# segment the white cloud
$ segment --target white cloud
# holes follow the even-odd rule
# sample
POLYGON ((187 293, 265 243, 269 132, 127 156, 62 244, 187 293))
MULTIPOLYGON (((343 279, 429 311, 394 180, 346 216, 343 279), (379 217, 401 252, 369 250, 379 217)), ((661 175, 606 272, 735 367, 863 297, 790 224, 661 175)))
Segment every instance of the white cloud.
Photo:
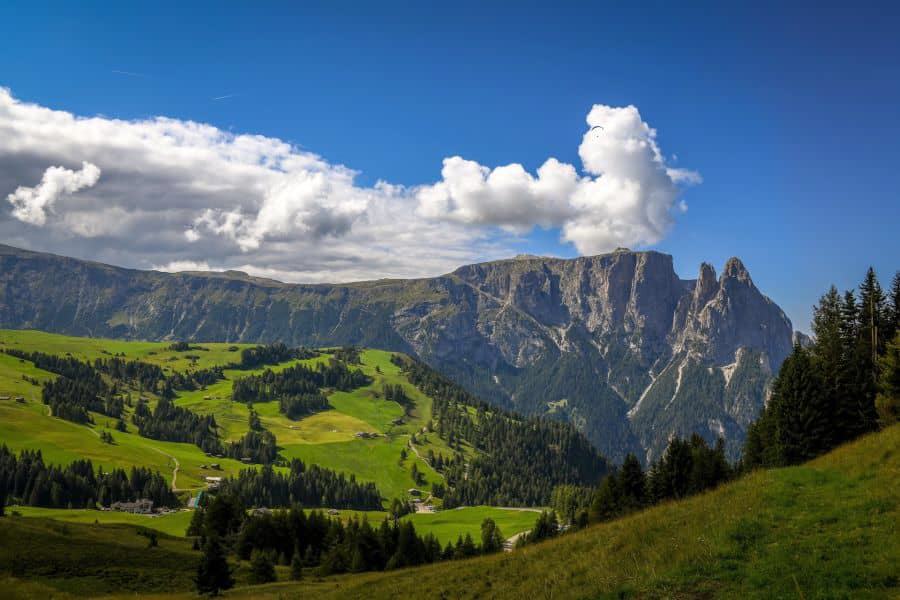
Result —
POLYGON ((174 270, 193 268, 235 269, 288 281, 340 281, 386 277, 413 277, 447 272, 460 264, 511 255, 520 235, 536 226, 560 228, 562 240, 573 242, 580 252, 602 251, 624 244, 653 244, 671 225, 680 183, 690 183, 696 174, 666 166, 651 130, 634 108, 593 107, 587 122, 605 127, 601 135, 586 133, 580 149, 585 174, 551 157, 533 174, 516 164, 491 169, 456 156, 444 160, 441 182, 412 189, 384 182, 369 187, 356 184, 356 172, 275 138, 226 132, 210 125, 160 117, 140 121, 81 116, 20 101, 0 87, 0 194, 7 193, 11 210, 0 210, 0 238, 7 243, 135 267, 174 270), (49 165, 79 165, 81 170, 49 165))
POLYGON ((551 158, 538 169, 536 177, 532 176, 519 163, 490 169, 456 155, 443 161, 442 181, 434 185, 420 188, 417 193, 419 201, 418 212, 422 217, 442 219, 468 224, 494 225, 520 231, 529 229, 536 225, 547 227, 556 226, 574 214, 568 200, 578 184, 578 176, 574 168, 551 158))
POLYGON ((160 271, 176 273, 174 272, 195 271, 208 271, 212 270, 208 262, 204 261, 173 261, 165 265, 154 265, 152 269, 160 271))
POLYGON ((572 242, 581 253, 588 254, 611 250, 618 246, 649 245, 661 240, 673 223, 673 211, 686 209, 686 204, 678 204, 679 184, 700 182, 699 174, 667 166, 656 141, 656 132, 643 121, 637 109, 632 106, 621 108, 595 105, 587 117, 588 128, 578 150, 587 176, 579 176, 574 166, 550 158, 538 170, 535 178, 518 163, 492 169, 458 157, 445 159, 440 183, 418 188, 418 213, 424 217, 475 225, 490 225, 522 232, 536 225, 561 228, 563 240, 572 242))
POLYGON ((39 184, 34 187, 20 186, 6 198, 13 206, 13 216, 23 222, 41 226, 45 224, 48 210, 52 210, 56 202, 61 196, 74 193, 82 189, 91 187, 96 184, 99 179, 101 172, 97 166, 87 162, 83 162, 81 170, 75 171, 58 166, 53 166, 46 169, 39 184))

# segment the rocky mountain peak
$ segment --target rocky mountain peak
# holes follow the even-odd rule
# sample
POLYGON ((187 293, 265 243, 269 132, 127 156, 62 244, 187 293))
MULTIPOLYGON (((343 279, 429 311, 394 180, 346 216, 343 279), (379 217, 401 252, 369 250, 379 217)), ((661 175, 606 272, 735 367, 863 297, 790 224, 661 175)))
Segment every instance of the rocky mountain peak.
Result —
POLYGON ((701 264, 699 275, 694 288, 693 306, 696 311, 701 308, 714 297, 718 290, 719 286, 714 267, 708 263, 705 262, 701 264))
POLYGON ((722 281, 729 279, 735 279, 741 281, 741 282, 752 283, 749 273, 740 259, 736 257, 731 257, 726 263, 725 267, 722 274, 722 281))

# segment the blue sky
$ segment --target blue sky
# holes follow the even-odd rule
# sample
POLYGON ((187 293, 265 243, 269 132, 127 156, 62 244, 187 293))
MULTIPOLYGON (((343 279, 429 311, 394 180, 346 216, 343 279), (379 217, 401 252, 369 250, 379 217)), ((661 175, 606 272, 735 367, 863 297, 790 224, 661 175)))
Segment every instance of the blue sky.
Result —
MULTIPOLYGON (((582 168, 578 151, 591 105, 637 106, 671 165, 698 171, 703 183, 683 188, 688 211, 677 216, 666 237, 649 247, 672 254, 681 277, 694 277, 702 260, 721 268, 728 256, 741 256, 757 284, 786 310, 798 329, 808 329, 811 306, 829 284, 854 287, 872 263, 886 285, 900 263, 900 109, 900 21, 896 4, 825 7, 812 3, 787 9, 777 3, 655 3, 629 8, 620 3, 459 3, 434 9, 417 3, 269 5, 263 10, 246 3, 160 3, 151 10, 100 3, 68 4, 0 5, 0 83, 18 100, 80 115, 132 120, 163 116, 284 140, 359 172, 356 183, 369 187, 379 180, 412 187, 440 180, 442 159, 456 154, 491 168, 517 162, 533 173, 549 156, 582 168)), ((516 251, 574 256, 580 252, 553 227, 537 227, 511 243, 516 251)), ((88 258, 110 259, 118 249, 76 241, 64 248, 88 258)), ((40 235, 51 236, 39 232, 24 242, 43 250, 40 235)))

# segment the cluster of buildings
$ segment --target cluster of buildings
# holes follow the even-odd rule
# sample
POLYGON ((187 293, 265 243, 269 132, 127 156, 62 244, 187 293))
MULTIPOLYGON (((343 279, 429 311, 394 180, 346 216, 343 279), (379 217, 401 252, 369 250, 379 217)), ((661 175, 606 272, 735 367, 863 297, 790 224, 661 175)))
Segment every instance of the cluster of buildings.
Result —
POLYGON ((154 501, 147 499, 139 499, 132 502, 115 502, 110 506, 110 510, 114 511, 131 513, 132 514, 153 514, 154 501))

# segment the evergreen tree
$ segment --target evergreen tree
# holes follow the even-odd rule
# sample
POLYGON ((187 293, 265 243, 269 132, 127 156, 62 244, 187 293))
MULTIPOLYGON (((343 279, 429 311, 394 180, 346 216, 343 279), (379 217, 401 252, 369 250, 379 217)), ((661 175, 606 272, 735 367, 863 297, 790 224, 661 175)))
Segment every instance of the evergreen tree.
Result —
POLYGON ((250 583, 255 584, 262 584, 276 581, 276 576, 274 562, 271 553, 257 550, 252 554, 249 579, 250 583))
POLYGON ((485 518, 481 525, 481 530, 482 552, 486 554, 496 552, 502 550, 505 539, 493 519, 485 518))
POLYGON ((619 474, 619 490, 623 507, 627 511, 636 510, 644 506, 646 499, 646 478, 639 461, 634 454, 629 453, 625 459, 619 474))
POLYGON ((295 581, 299 581, 303 579, 303 561, 299 551, 295 551, 292 558, 291 563, 291 579, 295 581))
POLYGON ((542 511, 535 523, 534 526, 527 536, 527 542, 531 543, 557 536, 559 532, 559 526, 556 514, 552 511, 542 511))
POLYGON ((692 487, 690 478, 693 468, 693 453, 691 444, 687 441, 675 437, 670 443, 660 460, 651 469, 648 486, 652 500, 657 502, 665 499, 685 497, 691 493, 692 487))
POLYGON ((835 435, 834 443, 840 443, 854 438, 865 431, 860 408, 863 403, 860 399, 870 387, 867 373, 868 351, 863 343, 860 325, 861 314, 854 292, 847 290, 841 308, 841 319, 843 350, 843 356, 840 371, 844 381, 843 392, 835 409, 835 435))
POLYGON ((870 366, 874 371, 876 367, 877 357, 883 350, 886 343, 885 334, 886 317, 888 313, 885 296, 873 268, 871 266, 867 271, 865 278, 859 287, 860 291, 860 328, 862 337, 869 350, 870 366))
POLYGON ((462 557, 471 557, 477 555, 477 550, 471 536, 468 532, 464 538, 461 546, 462 552, 462 557))
POLYGON ((822 375, 824 392, 835 412, 832 413, 834 419, 844 418, 836 413, 848 393, 847 384, 842 367, 845 352, 842 331, 842 306, 841 297, 836 287, 832 285, 828 292, 820 298, 819 304, 815 307, 812 328, 815 340, 811 353, 817 368, 822 375))
POLYGON ((827 406, 822 381, 807 351, 797 346, 783 364, 775 383, 772 401, 776 422, 777 443, 783 464, 796 464, 817 456, 831 447, 831 429, 832 407, 827 406))
POLYGON ((877 424, 877 415, 875 411, 875 396, 878 391, 878 355, 884 350, 885 342, 884 335, 885 325, 885 299, 874 270, 870 266, 859 288, 859 315, 857 325, 857 340, 855 356, 857 386, 850 405, 855 414, 851 422, 856 428, 848 433, 853 437, 874 430, 877 424))
POLYGON ((205 534, 204 527, 205 514, 203 509, 197 506, 192 515, 191 520, 186 532, 186 536, 200 536, 205 534))
POLYGON ((235 581, 231 576, 231 569, 227 562, 226 555, 216 535, 208 538, 203 547, 203 553, 199 564, 195 583, 198 593, 202 594, 217 595, 223 590, 231 589, 235 581))
POLYGON ((616 472, 612 472, 602 481, 594 495, 590 510, 590 520, 596 522, 611 520, 620 514, 621 498, 619 487, 618 476, 616 472))
POLYGON ((887 344, 885 352, 880 361, 880 369, 879 390, 876 399, 876 406, 879 422, 882 427, 890 426, 900 420, 900 331, 898 331, 893 339, 887 344))
POLYGON ((900 271, 895 273, 892 281, 891 288, 888 294, 888 304, 886 308, 885 339, 887 341, 892 340, 897 333, 900 333, 900 271))

